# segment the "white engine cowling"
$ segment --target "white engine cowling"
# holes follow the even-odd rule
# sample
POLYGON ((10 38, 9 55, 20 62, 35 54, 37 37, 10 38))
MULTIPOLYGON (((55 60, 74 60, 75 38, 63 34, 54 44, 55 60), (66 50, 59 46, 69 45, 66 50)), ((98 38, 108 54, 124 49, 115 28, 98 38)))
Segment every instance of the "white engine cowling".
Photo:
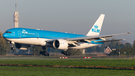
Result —
POLYGON ((64 50, 68 49, 68 42, 66 40, 62 39, 57 39, 59 40, 55 40, 53 43, 53 47, 56 49, 59 49, 64 50))

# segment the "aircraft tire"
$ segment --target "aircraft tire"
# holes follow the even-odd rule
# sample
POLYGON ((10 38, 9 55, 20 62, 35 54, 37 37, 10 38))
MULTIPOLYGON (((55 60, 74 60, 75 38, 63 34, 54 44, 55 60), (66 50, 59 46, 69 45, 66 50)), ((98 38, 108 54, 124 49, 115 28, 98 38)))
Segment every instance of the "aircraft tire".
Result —
POLYGON ((13 46, 12 48, 11 46, 11 50, 14 50, 13 46))
POLYGON ((49 53, 45 52, 47 53, 42 54, 45 56, 49 56, 49 53))
POLYGON ((61 51, 61 54, 63 54, 67 56, 70 56, 70 53, 67 51, 61 51))

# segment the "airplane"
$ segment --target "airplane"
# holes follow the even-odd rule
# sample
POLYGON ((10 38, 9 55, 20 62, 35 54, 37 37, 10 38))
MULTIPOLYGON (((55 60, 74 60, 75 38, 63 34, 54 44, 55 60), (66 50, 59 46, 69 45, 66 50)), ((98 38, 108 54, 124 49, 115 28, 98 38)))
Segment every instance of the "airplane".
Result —
MULTIPOLYGON (((110 40, 106 38, 110 38, 117 35, 129 34, 131 32, 117 34, 105 35, 101 35, 100 37, 100 34, 102 26, 104 20, 105 14, 101 14, 97 20, 89 31, 86 35, 77 34, 64 32, 59 32, 43 30, 37 29, 23 28, 17 27, 19 28, 14 28, 8 29, 4 34, 3 32, 3 36, 6 40, 10 41, 11 44, 15 44, 15 47, 18 49, 27 49, 31 46, 29 45, 34 45, 43 46, 41 47, 45 50, 41 53, 44 54, 42 55, 49 56, 49 53, 47 53, 46 48, 49 47, 57 49, 65 50, 61 52, 63 53, 61 54, 68 55, 67 50, 70 49, 82 49, 91 47, 96 46, 97 46, 104 43, 104 42, 115 41, 124 40, 122 39, 116 39, 110 40)), ((11 47, 12 49, 14 48, 12 47, 11 47)))

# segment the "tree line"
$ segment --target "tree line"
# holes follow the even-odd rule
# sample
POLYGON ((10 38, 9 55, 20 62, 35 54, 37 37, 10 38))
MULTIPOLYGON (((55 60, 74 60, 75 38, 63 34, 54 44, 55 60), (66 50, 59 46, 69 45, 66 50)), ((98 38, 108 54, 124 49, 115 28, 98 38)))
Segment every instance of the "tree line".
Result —
POLYGON ((123 48, 119 48, 115 50, 114 50, 108 55, 129 55, 127 56, 135 55, 135 39, 132 46, 130 43, 126 43, 123 48))
POLYGON ((1 32, 0 33, 0 55, 6 55, 9 51, 10 53, 10 44, 4 39, 2 35, 4 34, 1 32))
POLYGON ((87 47, 86 52, 104 52, 107 47, 109 46, 112 50, 112 52, 108 55, 120 55, 118 54, 123 55, 135 55, 135 39, 133 43, 134 44, 131 44, 127 42, 124 44, 120 41, 119 41, 105 42, 105 43, 99 46, 88 48, 87 47), (114 50, 113 51, 113 49, 114 49, 114 50))

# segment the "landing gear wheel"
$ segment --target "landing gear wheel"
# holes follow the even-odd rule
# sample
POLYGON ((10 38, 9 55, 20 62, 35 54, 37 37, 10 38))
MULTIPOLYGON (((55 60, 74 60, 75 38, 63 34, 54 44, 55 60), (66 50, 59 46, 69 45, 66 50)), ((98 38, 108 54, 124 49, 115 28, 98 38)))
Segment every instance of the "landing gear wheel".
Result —
POLYGON ((50 56, 48 55, 50 54, 45 51, 40 51, 40 55, 41 54, 45 56, 50 56))
POLYGON ((49 56, 49 53, 46 53, 46 56, 49 56))
POLYGON ((40 55, 41 54, 45 56, 49 56, 49 53, 47 53, 47 48, 48 47, 44 46, 41 48, 45 51, 40 51, 40 55))
POLYGON ((14 50, 14 47, 11 47, 11 50, 14 50))
POLYGON ((44 53, 45 56, 49 56, 49 53, 45 52, 47 53, 44 53))
POLYGON ((61 51, 61 54, 63 54, 67 56, 70 56, 70 53, 67 51, 61 51))

